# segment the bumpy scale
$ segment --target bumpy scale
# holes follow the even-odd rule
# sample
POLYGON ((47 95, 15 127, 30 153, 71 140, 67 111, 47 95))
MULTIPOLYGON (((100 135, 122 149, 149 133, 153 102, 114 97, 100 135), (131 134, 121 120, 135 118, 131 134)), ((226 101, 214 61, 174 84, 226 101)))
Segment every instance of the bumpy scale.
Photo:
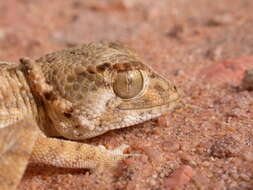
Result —
POLYGON ((115 167, 119 161, 129 156, 122 153, 127 146, 123 145, 114 150, 107 150, 102 146, 95 146, 73 141, 85 139, 100 135, 110 130, 126 127, 157 117, 175 107, 180 99, 176 87, 163 78, 142 62, 134 52, 120 44, 112 43, 93 43, 75 48, 68 49, 46 55, 35 61, 25 58, 20 60, 21 64, 14 64, 0 61, 0 172, 0 190, 15 189, 24 171, 28 161, 48 164, 60 167, 102 169, 115 167))

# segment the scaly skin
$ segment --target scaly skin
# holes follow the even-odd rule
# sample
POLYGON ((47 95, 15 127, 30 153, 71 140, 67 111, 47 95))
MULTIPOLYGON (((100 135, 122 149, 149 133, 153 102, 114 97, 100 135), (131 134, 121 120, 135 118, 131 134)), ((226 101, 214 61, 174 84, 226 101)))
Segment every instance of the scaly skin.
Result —
POLYGON ((86 45, 49 54, 35 61, 25 58, 21 59, 21 64, 0 63, 0 116, 0 171, 7 171, 0 175, 0 189, 15 189, 23 173, 30 155, 30 161, 48 164, 59 167, 86 168, 103 170, 107 168, 114 168, 121 159, 131 156, 122 153, 127 146, 122 146, 117 149, 110 151, 101 146, 97 147, 90 145, 67 140, 80 140, 97 136, 114 129, 126 127, 157 117, 175 107, 180 99, 177 90, 174 86, 143 63, 133 51, 118 44, 112 43, 99 43, 86 45), (17 164, 13 164, 14 157, 17 164), (54 137, 63 137, 65 140, 54 137), (16 172, 7 172, 11 170, 16 172))

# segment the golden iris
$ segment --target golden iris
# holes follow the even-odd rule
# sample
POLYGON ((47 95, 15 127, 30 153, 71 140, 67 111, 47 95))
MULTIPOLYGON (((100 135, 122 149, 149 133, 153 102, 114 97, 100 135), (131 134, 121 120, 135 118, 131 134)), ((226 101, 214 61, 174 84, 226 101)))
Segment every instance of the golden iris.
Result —
POLYGON ((138 95, 142 90, 144 85, 144 81, 143 76, 141 71, 137 70, 132 70, 128 71, 125 71, 117 73, 117 75, 115 78, 113 86, 114 93, 118 96, 123 99, 129 99, 134 97, 138 95))

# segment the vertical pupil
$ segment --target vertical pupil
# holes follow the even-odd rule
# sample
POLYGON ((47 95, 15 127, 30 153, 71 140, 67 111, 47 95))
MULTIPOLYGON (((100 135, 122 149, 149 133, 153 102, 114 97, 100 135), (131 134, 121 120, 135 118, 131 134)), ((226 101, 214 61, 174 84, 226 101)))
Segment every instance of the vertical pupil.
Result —
POLYGON ((130 70, 132 71, 119 72, 116 77, 113 85, 113 89, 116 94, 122 98, 129 99, 127 98, 131 98, 135 96, 142 90, 143 86, 143 80, 142 75, 140 71, 134 71, 130 70))
POLYGON ((127 93, 130 93, 131 87, 133 81, 132 80, 133 76, 128 70, 126 77, 126 84, 127 90, 126 88, 127 93))

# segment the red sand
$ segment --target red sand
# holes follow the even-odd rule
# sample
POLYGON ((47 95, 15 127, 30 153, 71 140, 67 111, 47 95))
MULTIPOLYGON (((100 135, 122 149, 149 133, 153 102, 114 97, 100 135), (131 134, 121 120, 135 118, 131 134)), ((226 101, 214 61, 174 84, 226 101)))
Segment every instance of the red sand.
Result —
POLYGON ((188 189, 192 190, 199 189, 253 189, 253 92, 240 89, 240 82, 246 69, 253 68, 253 27, 252 20, 253 0, 194 0, 162 0, 158 1, 148 0, 109 0, 105 1, 91 0, 58 1, 54 0, 35 1, 29 0, 10 0, 0 2, 0 59, 7 61, 16 61, 23 56, 38 57, 52 51, 92 41, 107 40, 123 42, 136 50, 148 64, 171 80, 175 82, 182 92, 184 106, 156 120, 149 121, 143 124, 125 129, 110 132, 100 137, 86 141, 93 144, 103 144, 110 149, 123 143, 130 145, 129 152, 143 154, 139 157, 128 159, 121 163, 116 171, 98 173, 85 170, 76 170, 37 166, 29 165, 18 189, 63 190, 67 189, 76 190, 105 190, 133 190, 188 189))

